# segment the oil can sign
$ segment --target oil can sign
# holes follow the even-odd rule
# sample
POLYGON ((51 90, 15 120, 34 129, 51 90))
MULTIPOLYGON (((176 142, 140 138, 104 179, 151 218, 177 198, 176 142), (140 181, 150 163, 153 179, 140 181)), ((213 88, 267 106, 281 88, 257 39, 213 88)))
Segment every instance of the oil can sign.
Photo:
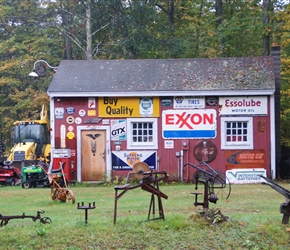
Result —
POLYGON ((147 163, 151 170, 157 169, 156 168, 156 151, 112 151, 112 169, 115 170, 131 170, 135 163, 139 162, 143 162, 147 163))
POLYGON ((215 109, 204 109, 200 110, 164 110, 162 113, 162 134, 164 139, 183 138, 181 139, 188 138, 202 139, 215 138, 216 136, 216 131, 217 117, 215 109))

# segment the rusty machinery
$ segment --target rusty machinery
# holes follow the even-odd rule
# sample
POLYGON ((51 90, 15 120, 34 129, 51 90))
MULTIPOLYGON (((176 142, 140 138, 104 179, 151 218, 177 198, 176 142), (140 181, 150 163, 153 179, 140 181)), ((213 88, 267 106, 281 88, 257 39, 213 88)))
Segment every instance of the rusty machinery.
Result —
POLYGON ((48 217, 41 217, 41 213, 42 214, 45 212, 43 211, 37 211, 37 215, 35 216, 31 216, 23 214, 18 216, 4 216, 0 214, 0 225, 1 227, 7 225, 9 221, 9 220, 14 219, 18 219, 31 218, 33 221, 34 222, 38 220, 43 224, 51 224, 51 219, 48 217))
POLYGON ((267 185, 268 185, 286 198, 286 202, 281 204, 280 207, 280 213, 283 213, 282 224, 287 224, 289 223, 290 209, 290 191, 284 188, 275 182, 265 176, 259 175, 259 177, 263 178, 266 182, 261 183, 267 185))
POLYGON ((209 209, 209 202, 216 203, 220 197, 225 199, 229 198, 231 191, 231 184, 225 174, 220 171, 215 170, 207 163, 202 161, 198 164, 194 164, 188 163, 184 164, 184 167, 191 167, 195 169, 194 176, 195 190, 199 189, 198 188, 199 184, 203 185, 203 192, 192 192, 191 194, 195 195, 195 199, 194 206, 203 206, 203 209, 209 209), (198 201, 198 195, 203 195, 203 201, 201 202, 198 201))
POLYGON ((168 178, 167 174, 164 170, 159 172, 150 170, 149 166, 143 162, 138 162, 133 166, 132 171, 129 172, 127 178, 127 184, 120 186, 114 186, 115 191, 115 195, 114 218, 114 224, 116 223, 117 213, 117 203, 120 198, 129 190, 140 188, 145 191, 151 193, 151 197, 148 214, 147 220, 165 219, 164 214, 162 203, 162 198, 166 199, 169 197, 159 190, 159 182, 163 180, 168 178), (157 197, 159 213, 159 217, 155 217, 155 196, 157 197), (152 212, 153 217, 150 218, 152 212), (118 194, 119 190, 122 192, 118 194))

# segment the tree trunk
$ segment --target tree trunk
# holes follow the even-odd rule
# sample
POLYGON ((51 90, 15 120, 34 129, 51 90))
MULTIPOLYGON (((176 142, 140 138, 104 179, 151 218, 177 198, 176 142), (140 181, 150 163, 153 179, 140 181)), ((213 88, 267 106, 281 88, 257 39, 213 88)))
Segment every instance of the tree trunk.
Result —
POLYGON ((218 28, 221 24, 222 23, 223 7, 222 0, 216 0, 215 4, 216 14, 216 27, 218 28))
POLYGON ((263 56, 269 56, 270 54, 270 30, 269 26, 270 22, 270 11, 272 11, 272 5, 271 0, 263 0, 263 22, 265 27, 265 34, 263 38, 263 56))
POLYGON ((87 60, 92 60, 92 32, 91 15, 91 0, 87 0, 86 5, 86 39, 87 45, 86 56, 87 60))

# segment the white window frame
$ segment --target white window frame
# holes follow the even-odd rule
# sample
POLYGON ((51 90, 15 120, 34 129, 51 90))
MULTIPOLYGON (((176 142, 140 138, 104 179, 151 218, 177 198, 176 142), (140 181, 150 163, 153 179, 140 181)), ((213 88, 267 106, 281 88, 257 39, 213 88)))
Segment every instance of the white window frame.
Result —
POLYGON ((220 119, 221 125, 221 149, 238 149, 236 150, 243 149, 253 149, 253 117, 221 117, 221 121, 220 119), (248 123, 247 128, 247 139, 248 139, 245 143, 245 141, 238 142, 240 141, 231 142, 228 142, 226 138, 227 138, 226 129, 227 131, 226 123, 229 122, 246 122, 248 123))
POLYGON ((158 147, 158 127, 157 118, 128 118, 127 121, 127 148, 130 149, 157 149, 158 147), (136 122, 143 123, 152 122, 153 124, 153 126, 152 131, 153 129, 152 141, 144 142, 134 142, 133 139, 133 123, 137 123, 136 122))

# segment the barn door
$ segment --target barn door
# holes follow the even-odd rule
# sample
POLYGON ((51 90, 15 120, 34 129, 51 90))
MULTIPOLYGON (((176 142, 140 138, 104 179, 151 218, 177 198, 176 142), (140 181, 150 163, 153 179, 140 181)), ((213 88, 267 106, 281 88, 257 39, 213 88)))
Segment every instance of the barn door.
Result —
POLYGON ((106 130, 82 130, 81 133, 81 173, 81 180, 85 182, 88 181, 98 181, 103 180, 106 173, 106 130))

